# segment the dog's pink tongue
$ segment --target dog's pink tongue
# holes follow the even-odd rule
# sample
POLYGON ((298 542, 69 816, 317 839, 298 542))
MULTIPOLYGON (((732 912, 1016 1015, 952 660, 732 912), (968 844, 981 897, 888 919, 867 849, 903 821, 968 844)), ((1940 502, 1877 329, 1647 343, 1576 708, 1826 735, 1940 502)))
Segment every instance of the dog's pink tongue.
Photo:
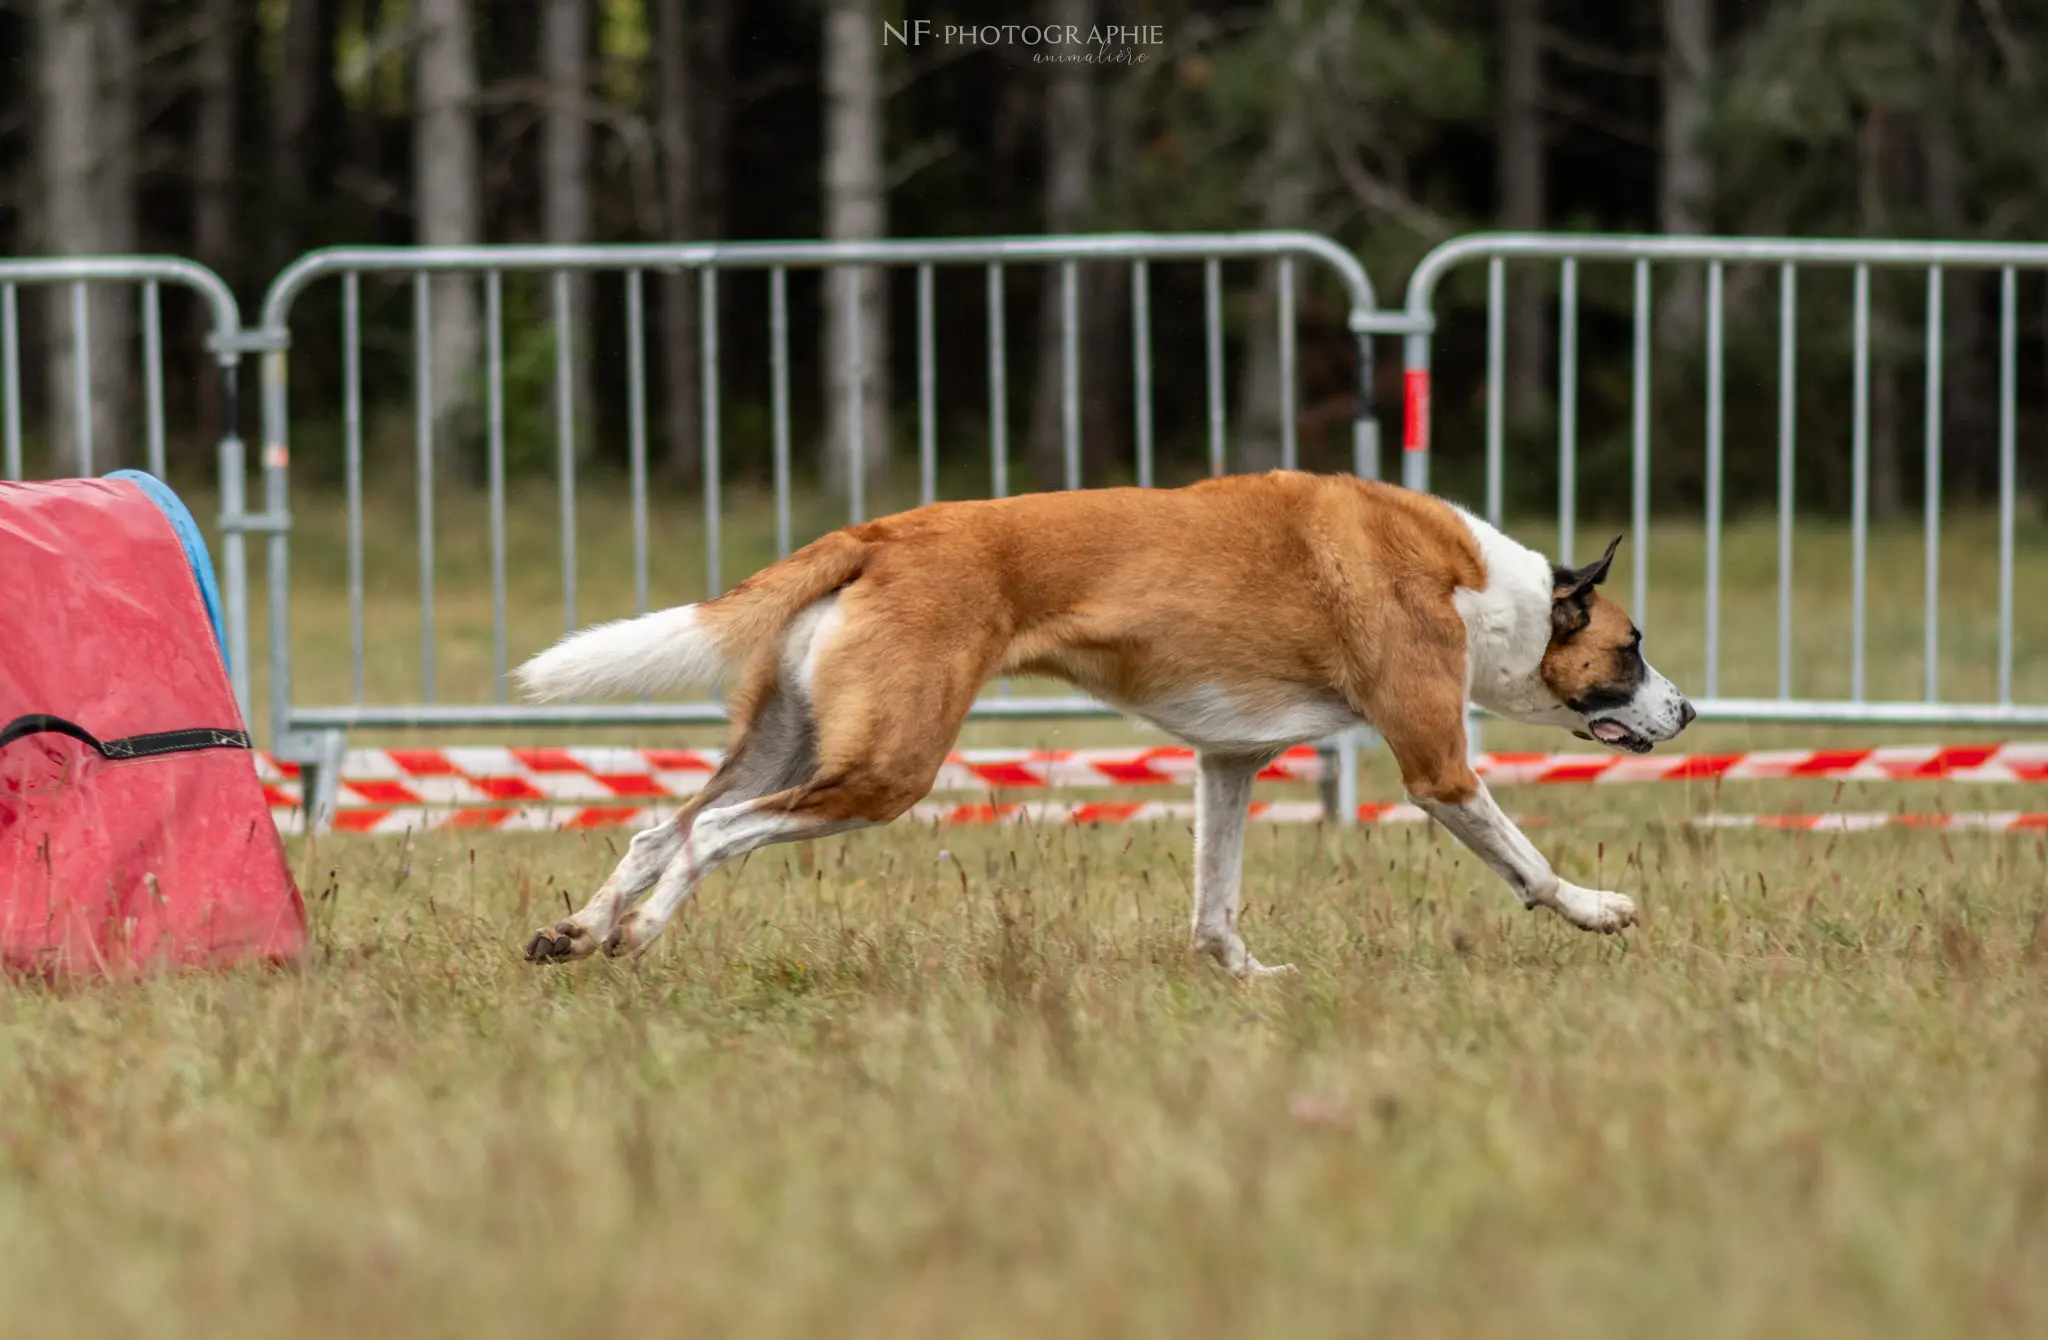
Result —
POLYGON ((1601 720, 1590 724, 1591 731, 1595 738, 1603 742, 1614 744, 1622 743, 1628 736, 1627 728, 1614 720, 1601 720))

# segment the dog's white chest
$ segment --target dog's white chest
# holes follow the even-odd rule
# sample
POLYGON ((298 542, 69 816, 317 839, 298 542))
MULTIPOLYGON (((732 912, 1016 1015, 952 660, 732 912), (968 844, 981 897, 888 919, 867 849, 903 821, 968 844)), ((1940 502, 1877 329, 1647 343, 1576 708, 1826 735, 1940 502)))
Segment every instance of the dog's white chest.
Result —
POLYGON ((1198 749, 1219 752, 1255 753, 1318 739, 1357 724, 1358 720, 1335 695, 1289 686, 1246 694, 1219 686, 1205 686, 1191 692, 1138 705, 1124 705, 1127 710, 1198 749))

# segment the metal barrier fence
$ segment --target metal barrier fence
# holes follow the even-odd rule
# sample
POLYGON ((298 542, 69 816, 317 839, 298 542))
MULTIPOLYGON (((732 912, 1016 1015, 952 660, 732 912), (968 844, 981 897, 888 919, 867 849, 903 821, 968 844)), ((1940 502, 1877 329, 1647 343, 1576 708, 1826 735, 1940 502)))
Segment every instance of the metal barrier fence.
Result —
MULTIPOLYGON (((262 403, 267 514, 285 515, 290 427, 285 360, 294 303, 318 279, 342 281, 344 424, 353 703, 304 704, 293 689, 285 531, 272 532, 270 552, 270 704, 275 752, 314 770, 313 804, 324 805, 350 728, 681 724, 723 719, 716 702, 538 706, 504 701, 507 655, 502 282, 507 274, 536 273, 553 277, 557 474, 565 625, 575 625, 576 536, 569 275, 596 271, 623 272, 626 284, 629 457, 636 604, 644 612, 648 598, 646 386, 643 275, 687 269, 699 276, 705 545, 709 593, 720 590, 722 432, 719 402, 718 276, 737 269, 768 272, 773 470, 779 553, 790 549, 789 270, 914 267, 917 283, 918 436, 922 501, 934 495, 937 462, 933 293, 935 266, 985 266, 988 343, 989 452, 992 493, 1007 491, 1007 386, 1003 274, 1009 264, 1059 266, 1061 434, 1066 487, 1080 484, 1077 268, 1083 262, 1130 264, 1135 472, 1140 484, 1152 481, 1154 437, 1149 264, 1192 261, 1203 265, 1208 449, 1212 474, 1227 468, 1221 266, 1225 260, 1267 261, 1277 266, 1281 461, 1296 461, 1296 261, 1313 262, 1335 277, 1343 291, 1358 359, 1351 463, 1360 474, 1378 474, 1378 443, 1371 411, 1371 333, 1391 327, 1375 314, 1372 284, 1354 256, 1326 238, 1307 233, 1265 232, 828 243, 709 243, 665 245, 335 249, 303 256, 272 282, 262 308, 265 354, 262 403), (481 275, 485 289, 485 398, 495 703, 434 703, 435 670, 434 377, 449 371, 428 366, 433 295, 429 275, 481 275), (359 281, 367 275, 408 276, 413 285, 416 418, 414 447, 421 611, 422 701, 368 702, 364 691, 362 425, 359 281)), ((849 367, 846 455, 850 520, 864 518, 861 392, 864 349, 858 304, 851 303, 843 341, 849 367)), ((1045 718, 1111 714, 1086 697, 1017 697, 999 693, 978 700, 977 716, 1045 718)))
POLYGON ((237 700, 246 714, 250 704, 250 634, 245 533, 263 528, 264 520, 245 514, 243 444, 238 434, 237 372, 241 355, 250 348, 233 294, 225 282, 208 268, 182 258, 140 256, 0 259, 0 479, 24 478, 24 390, 22 382, 22 328, 18 290, 23 287, 68 286, 71 461, 80 475, 95 475, 99 467, 128 453, 100 450, 94 422, 95 399, 90 291, 94 285, 138 285, 143 392, 144 465, 160 479, 166 471, 165 365, 162 290, 166 284, 191 291, 203 305, 209 321, 205 348, 219 368, 220 421, 223 433, 217 452, 223 544, 223 592, 231 677, 237 700))
MULTIPOLYGON (((1505 495, 1505 279, 1508 262, 1558 262, 1558 557, 1570 562, 1579 506, 1579 266, 1624 263, 1633 270, 1629 445, 1634 610, 1647 594, 1651 450, 1652 276, 1657 265, 1704 265, 1704 673, 1696 705, 1708 720, 2048 727, 2048 706, 2017 695, 2017 273, 2048 269, 2048 245, 1496 234, 1461 237, 1429 252, 1411 277, 1404 312, 1376 312, 1371 284, 1355 258, 1327 238, 1296 232, 825 243, 342 249, 303 256, 270 284, 258 329, 244 331, 227 285, 205 268, 174 258, 85 258, 0 262, 0 471, 19 478, 23 451, 18 286, 71 284, 71 336, 81 353, 72 384, 78 462, 93 466, 88 284, 139 283, 148 465, 163 472, 163 353, 160 284, 196 291, 211 319, 206 348, 221 370, 223 436, 218 448, 226 610, 236 696, 250 708, 247 534, 267 536, 271 736, 275 753, 310 768, 308 797, 330 794, 349 728, 679 724, 719 719, 716 703, 532 706, 507 702, 503 279, 515 273, 551 277, 565 625, 575 622, 575 419, 571 404, 569 275, 605 271, 624 275, 633 574, 637 608, 648 608, 647 376, 643 276, 687 270, 699 276, 706 576, 719 589, 721 531, 718 278, 729 271, 764 271, 769 279, 772 459, 778 553, 792 548, 789 271, 911 267, 916 277, 919 494, 931 499, 937 474, 933 278, 936 267, 984 266, 991 493, 1007 492, 1008 381, 1003 277, 1005 265, 1059 266, 1061 441, 1066 486, 1080 483, 1078 265, 1128 262, 1132 305, 1133 466, 1140 482, 1151 483, 1154 440, 1149 264, 1185 261, 1202 265, 1206 436, 1212 472, 1229 466, 1220 267, 1228 259, 1277 266, 1281 462, 1296 460, 1296 262, 1310 262, 1336 277, 1357 353, 1351 466, 1368 477, 1381 469, 1372 405, 1372 336, 1404 335, 1403 483, 1429 488, 1431 375, 1442 281, 1465 264, 1487 262, 1484 513, 1499 522, 1505 495), (430 275, 478 275, 484 283, 494 703, 444 704, 434 700, 434 417, 430 275), (1940 681, 1944 273, 1965 268, 1998 274, 1997 610, 1994 701, 1957 702, 1940 681), (336 705, 298 702, 291 668, 288 353, 295 300, 329 276, 342 285, 343 436, 354 701, 336 705), (368 275, 410 278, 413 298, 423 691, 419 702, 368 702, 364 689, 364 434, 360 281, 368 275), (1848 691, 1839 697, 1793 694, 1799 271, 1846 268, 1852 280, 1848 691), (1923 450, 1923 691, 1919 700, 1869 697, 1872 270, 1924 271, 1926 308, 1923 450), (1762 266, 1778 269, 1776 697, 1720 694, 1726 409, 1726 269, 1762 266), (236 369, 243 352, 263 352, 263 511, 246 510, 244 447, 237 433, 236 369)), ((863 516, 860 304, 850 302, 842 348, 850 366, 846 448, 849 516, 863 516)), ((979 701, 981 717, 1058 717, 1108 713, 1089 698, 997 695, 979 701)), ((1359 732, 1324 746, 1329 805, 1355 814, 1359 732)))
POLYGON ((1558 261, 1557 453, 1560 560, 1569 562, 1577 514, 1579 358, 1578 270, 1582 263, 1625 263, 1633 268, 1629 457, 1634 611, 1644 606, 1648 577, 1651 440, 1652 268, 1660 263, 1705 265, 1704 677, 1695 704, 1703 718, 1736 721, 2048 727, 2048 703, 2015 702, 2016 271, 2048 269, 2048 245, 1719 238, 1477 234, 1442 243, 1418 264, 1407 290, 1404 374, 1403 482, 1414 489, 1430 488, 1430 381, 1440 285, 1457 268, 1482 261, 1488 267, 1484 513, 1498 523, 1503 507, 1505 267, 1508 261, 1558 261), (1991 270, 1999 274, 1996 699, 1990 702, 1957 702, 1945 697, 1940 676, 1940 558, 1943 470, 1943 272, 1953 269, 1991 270), (1852 347, 1849 692, 1845 698, 1798 697, 1793 693, 1798 276, 1811 267, 1847 267, 1853 284, 1850 330, 1852 347), (1734 265, 1778 268, 1777 505, 1777 695, 1733 698, 1720 693, 1726 406, 1724 271, 1734 265), (1923 694, 1919 701, 1867 697, 1871 502, 1872 269, 1924 270, 1926 298, 1923 446, 1923 694))

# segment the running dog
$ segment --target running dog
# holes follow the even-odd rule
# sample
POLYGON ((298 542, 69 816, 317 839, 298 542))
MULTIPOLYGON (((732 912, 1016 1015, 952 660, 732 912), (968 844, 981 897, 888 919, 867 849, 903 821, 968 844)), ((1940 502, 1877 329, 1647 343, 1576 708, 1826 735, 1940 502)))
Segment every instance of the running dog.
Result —
POLYGON ((1365 722, 1386 741, 1410 797, 1505 880, 1526 907, 1547 907, 1580 929, 1613 933, 1636 919, 1630 898, 1565 882, 1500 809, 1467 763, 1467 702, 1639 754, 1677 735, 1696 715, 1682 693, 1643 659, 1640 631, 1600 590, 1620 539, 1584 568, 1560 567, 1450 502, 1383 483, 1281 470, 1163 490, 1123 488, 936 504, 832 532, 711 600, 578 631, 520 667, 523 688, 536 699, 647 695, 689 684, 725 683, 732 726, 723 765, 674 819, 642 832, 585 908, 532 934, 524 953, 535 963, 644 952, 709 872, 759 847, 892 822, 928 793, 980 688, 993 676, 1053 676, 1192 745, 1197 755, 1193 943, 1240 978, 1289 970, 1259 964, 1238 933, 1242 845, 1254 778, 1281 750, 1365 722))

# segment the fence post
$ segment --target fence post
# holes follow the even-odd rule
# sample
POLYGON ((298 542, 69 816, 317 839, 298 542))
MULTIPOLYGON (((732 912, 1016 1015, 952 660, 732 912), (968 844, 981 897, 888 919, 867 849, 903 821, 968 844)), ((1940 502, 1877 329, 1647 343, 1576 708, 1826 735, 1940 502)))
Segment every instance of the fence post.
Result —
POLYGON ((1410 333, 1404 337, 1402 480, 1405 487, 1419 491, 1429 490, 1431 338, 1428 334, 1410 333))
POLYGON ((246 544, 241 524, 245 517, 245 447, 239 432, 238 354, 221 353, 222 436, 218 445, 219 501, 225 570, 225 599, 231 682, 239 710, 247 723, 252 713, 248 590, 246 544))

